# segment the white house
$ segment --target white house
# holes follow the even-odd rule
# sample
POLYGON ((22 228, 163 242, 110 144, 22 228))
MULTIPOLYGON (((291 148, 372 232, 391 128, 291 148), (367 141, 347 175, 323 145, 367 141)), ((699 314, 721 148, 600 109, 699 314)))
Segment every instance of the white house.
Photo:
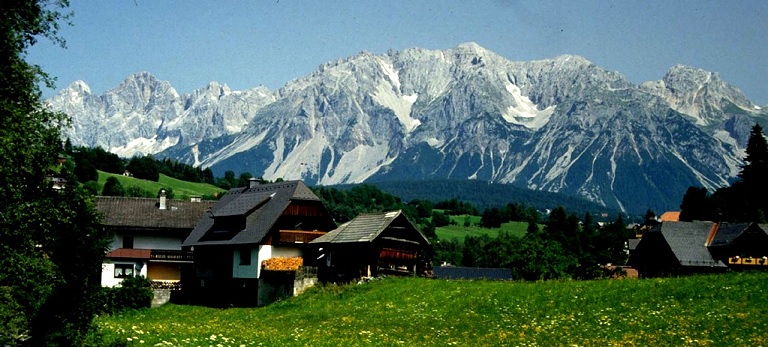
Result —
POLYGON ((198 221, 213 205, 214 201, 201 201, 197 198, 190 201, 166 199, 165 195, 157 199, 148 198, 110 197, 95 197, 97 210, 103 214, 102 227, 110 231, 113 236, 111 247, 105 258, 102 268, 101 282, 102 286, 113 286, 118 284, 126 277, 139 274, 157 282, 176 283, 180 281, 183 273, 191 270, 193 259, 191 253, 182 250, 182 243, 192 230, 198 221))

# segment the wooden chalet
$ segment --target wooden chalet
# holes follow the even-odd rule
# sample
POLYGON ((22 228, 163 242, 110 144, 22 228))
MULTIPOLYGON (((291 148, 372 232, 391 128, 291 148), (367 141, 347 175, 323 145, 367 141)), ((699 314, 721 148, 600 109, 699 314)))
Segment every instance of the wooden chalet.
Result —
POLYGON ((112 242, 102 267, 102 286, 116 286, 127 276, 142 275, 153 281, 172 284, 180 281, 183 273, 192 269, 193 258, 191 253, 182 250, 182 243, 200 219, 213 205, 213 201, 189 201, 168 199, 163 195, 157 199, 149 198, 115 197, 101 196, 95 198, 96 209, 103 215, 101 226, 113 234, 112 242))
POLYGON ((711 240, 708 240, 708 248, 714 257, 724 262, 729 268, 736 269, 768 269, 768 234, 766 230, 767 225, 760 225, 756 223, 719 223, 716 231, 711 240))
POLYGON ((768 237, 765 226, 754 223, 719 223, 702 221, 686 222, 675 222, 663 221, 662 223, 644 235, 630 256, 629 265, 637 269, 641 277, 647 277, 696 273, 721 272, 728 270, 757 269, 768 269, 768 237))
POLYGON ((319 273, 321 281, 344 282, 363 277, 374 277, 385 274, 402 275, 411 275, 423 273, 430 262, 427 258, 431 246, 428 240, 410 221, 400 210, 391 212, 360 215, 330 232, 312 241, 319 249, 321 263, 319 273))
POLYGON ((706 243, 711 234, 716 230, 716 223, 699 221, 693 222, 669 222, 665 221, 645 234, 638 244, 629 260, 629 265, 637 269, 641 277, 651 277, 671 275, 679 275, 695 273, 723 272, 728 268, 723 262, 714 258, 707 248, 706 243))
POLYGON ((195 280, 185 284, 185 288, 193 292, 192 297, 196 302, 215 306, 230 305, 244 306, 265 305, 277 298, 292 295, 291 283, 286 284, 286 273, 263 269, 264 260, 275 258, 304 258, 304 265, 313 265, 311 260, 317 259, 314 248, 309 246, 309 242, 333 229, 336 225, 319 198, 301 181, 291 181, 263 184, 251 179, 248 187, 233 188, 217 202, 206 215, 202 217, 184 242, 184 247, 193 251, 194 257, 195 280))

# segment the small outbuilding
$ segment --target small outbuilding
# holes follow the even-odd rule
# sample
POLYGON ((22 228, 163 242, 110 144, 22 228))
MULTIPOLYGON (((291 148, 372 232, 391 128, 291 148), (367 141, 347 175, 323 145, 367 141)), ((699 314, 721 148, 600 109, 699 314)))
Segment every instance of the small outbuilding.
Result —
POLYGON ((399 210, 390 212, 367 214, 363 214, 310 242, 318 247, 320 260, 318 274, 321 281, 328 282, 346 282, 357 278, 374 277, 386 274, 393 275, 415 275, 425 273, 428 269, 430 261, 431 245, 428 238, 399 210))

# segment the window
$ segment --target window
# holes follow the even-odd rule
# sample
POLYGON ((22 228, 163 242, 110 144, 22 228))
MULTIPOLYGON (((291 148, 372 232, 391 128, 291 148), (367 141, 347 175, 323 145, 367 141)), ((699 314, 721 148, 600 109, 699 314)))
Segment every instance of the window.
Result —
POLYGON ((239 250, 240 264, 240 265, 244 266, 248 266, 251 265, 251 253, 250 248, 242 248, 239 250))
POLYGON ((115 264, 114 275, 115 278, 120 278, 133 277, 134 275, 134 265, 132 264, 115 264))
POLYGON ((123 244, 122 248, 129 249, 133 249, 134 247, 134 236, 129 236, 125 235, 127 236, 123 236, 123 244))

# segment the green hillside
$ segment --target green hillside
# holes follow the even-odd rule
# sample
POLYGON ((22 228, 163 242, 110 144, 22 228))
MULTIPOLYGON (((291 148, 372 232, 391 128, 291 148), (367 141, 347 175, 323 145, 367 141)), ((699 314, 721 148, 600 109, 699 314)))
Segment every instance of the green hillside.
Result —
POLYGON ((262 308, 240 308, 221 309, 172 305, 98 318, 97 323, 108 337, 136 346, 762 346, 768 345, 768 289, 768 272, 754 272, 661 279, 531 282, 452 281, 417 278, 390 278, 357 285, 314 288, 299 296, 262 308))
POLYGON ((480 216, 460 215, 456 216, 450 216, 455 225, 449 225, 435 228, 435 232, 440 240, 455 239, 462 241, 468 236, 488 235, 495 238, 501 231, 517 236, 522 237, 526 232, 528 224, 525 222, 511 222, 503 223, 500 228, 483 228, 478 226, 481 218, 480 216), (465 221, 469 220, 470 226, 464 226, 465 221))
POLYGON ((186 199, 193 195, 201 196, 217 194, 224 190, 211 184, 189 182, 173 178, 160 173, 158 182, 134 178, 121 175, 98 171, 99 175, 98 183, 100 192, 108 177, 116 177, 123 187, 127 189, 132 186, 136 186, 145 191, 155 194, 162 188, 170 188, 172 189, 176 199, 186 199))

